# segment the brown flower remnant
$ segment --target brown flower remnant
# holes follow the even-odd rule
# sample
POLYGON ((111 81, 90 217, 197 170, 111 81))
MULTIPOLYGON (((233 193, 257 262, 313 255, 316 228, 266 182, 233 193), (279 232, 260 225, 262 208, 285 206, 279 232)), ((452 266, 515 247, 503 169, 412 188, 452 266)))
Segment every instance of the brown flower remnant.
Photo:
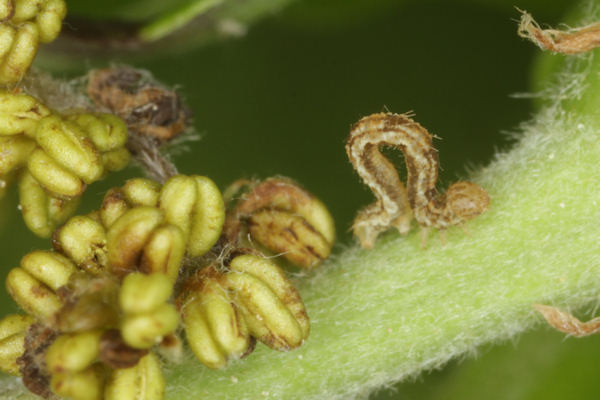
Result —
POLYGON ((25 341, 25 351, 21 357, 17 359, 17 364, 19 365, 23 383, 29 390, 45 399, 51 399, 56 398, 50 390, 50 375, 46 369, 45 360, 46 349, 51 345, 58 335, 58 332, 42 323, 35 323, 28 329, 25 341))
POLYGON ((176 92, 166 88, 152 79, 147 72, 127 67, 114 67, 93 71, 89 75, 87 90, 89 96, 99 108, 112 112, 124 119, 132 131, 164 141, 170 140, 186 129, 190 116, 190 112, 184 105, 176 92))
POLYGON ((557 308, 550 306, 538 304, 534 304, 533 306, 546 320, 550 326, 564 333, 577 337, 582 337, 598 333, 600 333, 600 317, 595 318, 587 322, 582 322, 568 312, 562 311, 557 308))
POLYGON ((252 247, 257 244, 270 252, 280 255, 295 266, 308 269, 314 268, 329 256, 335 237, 335 229, 333 220, 326 207, 317 198, 290 179, 282 177, 274 177, 261 181, 237 180, 225 192, 224 196, 228 209, 223 232, 223 238, 226 243, 252 247))
POLYGON ((537 22, 533 19, 532 15, 520 9, 522 14, 518 29, 519 36, 530 40, 539 47, 544 50, 549 50, 553 52, 565 54, 575 54, 587 52, 592 50, 600 45, 600 23, 591 24, 583 27, 570 29, 566 31, 551 29, 542 29, 537 22))
POLYGON ((135 366, 143 356, 148 355, 148 349, 136 349, 128 345, 123 339, 119 330, 115 329, 109 329, 103 333, 100 342, 99 360, 108 366, 114 369, 130 368, 135 366))

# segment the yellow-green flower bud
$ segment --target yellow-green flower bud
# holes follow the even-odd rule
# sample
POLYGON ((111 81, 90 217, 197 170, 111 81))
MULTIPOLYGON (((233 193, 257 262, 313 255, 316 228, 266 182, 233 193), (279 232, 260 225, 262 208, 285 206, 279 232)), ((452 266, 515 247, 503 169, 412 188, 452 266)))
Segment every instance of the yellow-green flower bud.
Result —
POLYGON ((224 235, 231 242, 244 241, 248 232, 252 240, 249 244, 257 243, 273 253, 279 254, 293 264, 303 268, 313 268, 329 256, 335 237, 335 229, 333 220, 326 207, 316 198, 289 179, 279 178, 271 178, 259 183, 244 181, 234 183, 226 192, 230 205, 224 229, 224 235))
POLYGON ((108 151, 101 154, 101 160, 104 167, 106 171, 116 171, 120 170, 124 168, 129 164, 131 156, 127 148, 119 148, 114 150, 108 151))
POLYGON ((25 311, 39 318, 46 319, 51 317, 61 308, 62 304, 57 295, 43 283, 21 268, 13 268, 8 274, 6 281, 7 290, 16 303, 25 311))
POLYGON ((74 400, 103 400, 103 390, 106 372, 104 368, 101 364, 97 363, 80 372, 70 373, 61 373, 53 374, 51 378, 50 385, 52 392, 62 397, 74 400))
POLYGON ((0 320, 0 341, 15 334, 26 331, 33 322, 35 321, 33 317, 29 315, 14 314, 10 314, 0 320))
POLYGON ((194 209, 196 203, 198 191, 196 183, 193 177, 182 175, 178 175, 168 179, 161 189, 159 201, 160 203, 159 207, 164 211, 166 220, 170 223, 179 227, 184 234, 186 239, 188 238, 192 223, 192 218, 190 218, 194 209))
POLYGON ((163 274, 152 274, 148 275, 141 273, 131 273, 124 278, 121 287, 119 295, 119 301, 121 309, 126 313, 148 313, 156 309, 169 299, 173 291, 173 282, 163 274))
POLYGON ((106 193, 99 211, 99 215, 103 225, 108 228, 122 215, 127 211, 130 207, 121 188, 112 188, 106 193))
POLYGON ((26 164, 29 156, 35 147, 35 142, 23 135, 17 135, 15 136, 0 136, 0 175, 4 175, 26 164))
POLYGON ((163 222, 163 214, 160 210, 150 207, 137 207, 129 210, 117 219, 110 227, 107 234, 107 244, 109 265, 113 272, 120 276, 137 269, 140 256, 145 245, 147 243, 155 229, 163 222))
POLYGON ((64 0, 15 0, 1 4, 0 15, 4 15, 0 28, 0 58, 0 84, 9 84, 18 82, 25 74, 29 68, 35 56, 39 42, 49 42, 55 39, 59 33, 66 13, 66 5, 64 0))
MULTIPOLYGON (((13 42, 15 38, 16 34, 16 29, 11 26, 7 24, 0 24, 0 58, 4 58, 8 54, 12 48, 13 42)), ((3 13, 5 9, 3 6, 3 13)))
MULTIPOLYGON (((1 196, 11 178, 18 173, 19 177, 21 207, 26 224, 37 236, 47 237, 74 212, 78 204, 76 198, 80 196, 89 184, 101 178, 106 172, 121 169, 128 164, 130 157, 128 150, 124 147, 127 139, 127 131, 124 122, 116 116, 105 114, 77 114, 66 117, 51 114, 49 110, 33 97, 26 95, 0 91, 0 154, 5 156, 0 158, 0 170, 1 196), (16 171, 25 164, 27 168, 22 171, 16 171)), ((155 190, 155 205, 158 198, 159 188, 155 190)), ((2 38, 2 23, 0 23, 0 42, 2 38)), ((48 0, 43 4, 58 1, 48 0)))
POLYGON ((55 291, 60 287, 66 284, 73 273, 76 272, 76 267, 69 259, 57 253, 49 251, 34 251, 24 256, 21 261, 21 267, 35 278, 47 285, 51 289, 55 291))
POLYGON ((103 270, 107 263, 107 235, 102 225, 94 219, 87 216, 77 216, 69 219, 63 226, 56 230, 53 236, 53 245, 56 250, 66 255, 77 264, 80 268, 96 274, 103 270))
POLYGON ((253 349, 254 341, 250 336, 247 325, 243 316, 230 298, 227 292, 218 282, 218 278, 222 275, 212 267, 207 267, 198 274, 184 293, 180 302, 181 309, 187 340, 196 357, 204 364, 210 368, 216 369, 225 367, 229 359, 237 359, 247 356, 253 349))
POLYGON ((14 12, 10 22, 17 24, 30 20, 34 19, 39 12, 39 6, 46 1, 22 0, 13 0, 14 4, 14 12))
POLYGON ((112 114, 98 114, 85 113, 81 114, 75 114, 67 117, 67 120, 75 122, 84 130, 98 151, 103 152, 111 151, 125 146, 128 138, 127 127, 124 121, 120 118, 112 114))
POLYGON ((110 189, 106 194, 99 212, 100 218, 103 224, 107 229, 111 227, 116 220, 128 210, 134 207, 142 206, 153 207, 157 206, 161 186, 156 182, 148 179, 136 178, 127 181, 123 187, 110 189))
POLYGON ((9 19, 10 19, 14 12, 14 4, 13 0, 1 0, 0 3, 0 20, 5 21, 9 19))
POLYGON ((159 227, 155 230, 144 247, 139 267, 141 271, 151 274, 159 273, 164 274, 174 282, 177 279, 180 267, 185 253, 186 243, 180 229, 176 226, 172 225, 167 225, 159 227))
POLYGON ((164 395, 165 387, 165 382, 158 358, 153 353, 149 353, 140 360, 134 367, 123 369, 117 369, 112 371, 105 388, 104 395, 104 400, 162 400, 164 395))
POLYGON ((192 176, 196 183, 197 189, 197 196, 195 206, 190 217, 192 220, 192 224, 190 228, 188 240, 188 253, 193 257, 199 256, 207 252, 217 241, 221 233, 225 217, 225 209, 223 200, 220 191, 213 181, 206 177, 200 176, 192 176))
POLYGON ((0 370, 11 375, 20 375, 19 368, 16 361, 22 355, 25 350, 24 343, 26 332, 29 327, 34 321, 33 317, 26 315, 13 314, 5 317, 0 321, 0 370))
POLYGON ((166 221, 179 227, 186 238, 188 253, 194 258, 207 252, 216 242, 220 236, 225 216, 223 199, 217 187, 209 178, 201 176, 188 176, 179 175, 171 178, 164 184, 160 194, 159 206, 165 213, 166 221))
POLYGON ((36 21, 40 30, 40 42, 45 43, 53 41, 59 34, 62 27, 62 22, 67 12, 66 4, 64 0, 46 0, 43 4, 41 11, 37 16, 36 21))
MULTIPOLYGON (((99 179, 103 173, 103 166, 97 149, 87 136, 91 132, 87 132, 76 123, 64 119, 55 115, 43 118, 39 123, 35 138, 38 144, 50 158, 52 158, 58 165, 82 180, 85 183, 89 184, 99 179)), ((63 193, 58 190, 47 186, 51 190, 58 193, 63 193)), ((33 174, 42 184, 46 186, 34 172, 33 174)))
POLYGON ((158 204, 161 189, 161 185, 159 183, 149 179, 141 178, 135 178, 127 181, 122 188, 122 191, 128 203, 131 207, 143 206, 154 207, 158 204))
POLYGON ((40 34, 38 26, 33 23, 27 22, 20 25, 16 28, 16 33, 11 43, 11 48, 4 56, 0 62, 0 84, 4 85, 18 82, 25 74, 31 65, 37 51, 40 34))
POLYGON ((300 346, 308 336, 310 326, 305 307, 298 292, 286 277, 281 269, 267 259, 249 254, 235 257, 229 265, 231 271, 223 276, 222 282, 235 296, 236 303, 243 312, 251 334, 270 347, 277 350, 286 351, 300 346))
POLYGON ((82 194, 86 187, 85 182, 58 163, 40 148, 36 148, 32 153, 29 158, 27 166, 30 173, 45 189, 49 191, 65 197, 74 197, 82 194))
POLYGON ((73 214, 79 203, 79 198, 67 199, 52 196, 45 191, 31 174, 25 169, 21 174, 19 181, 19 198, 21 211, 25 222, 28 228, 37 235, 43 237, 49 237, 58 225, 62 224, 69 216, 73 214))
POLYGON ((88 368, 98 358, 100 338, 103 332, 99 330, 85 332, 61 335, 47 348, 45 357, 47 369, 52 374, 78 372, 88 368))
POLYGON ((172 304, 163 304, 150 312, 126 315, 121 326, 121 333, 124 341, 133 348, 142 349, 150 348, 161 341, 164 336, 172 332, 177 328, 179 321, 179 316, 175 308, 172 304))
MULTIPOLYGON (((50 114, 49 109, 42 104, 37 99, 25 94, 15 94, 4 91, 0 91, 0 135, 15 135, 24 134, 33 138, 37 129, 37 125, 40 119, 50 114)), ((0 31, 0 55, 1 57, 2 47, 5 43, 2 39, 2 34, 0 31)))
POLYGON ((11 375, 20 376, 19 366, 17 364, 17 360, 25 351, 24 343, 26 334, 26 331, 22 331, 5 338, 0 339, 0 371, 11 375))

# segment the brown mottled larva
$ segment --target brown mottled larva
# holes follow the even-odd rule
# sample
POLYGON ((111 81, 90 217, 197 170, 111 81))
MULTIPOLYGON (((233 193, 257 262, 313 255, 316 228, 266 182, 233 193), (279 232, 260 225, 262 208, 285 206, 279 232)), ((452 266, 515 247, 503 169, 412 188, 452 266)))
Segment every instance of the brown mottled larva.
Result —
POLYGON ((432 227, 443 229, 462 223, 477 216, 488 209, 489 196, 482 188, 472 182, 458 182, 450 186, 445 194, 438 194, 435 186, 437 181, 439 164, 437 152, 432 143, 432 137, 426 129, 412 119, 409 114, 378 113, 362 118, 351 129, 346 145, 347 154, 354 167, 365 183, 371 188, 378 200, 359 212, 353 224, 353 232, 360 240, 362 247, 368 248, 372 247, 377 236, 382 232, 392 227, 397 228, 403 235, 409 231, 412 214, 422 227, 432 227), (393 164, 383 156, 379 150, 380 146, 394 147, 403 152, 408 172, 406 189, 401 181, 393 164))

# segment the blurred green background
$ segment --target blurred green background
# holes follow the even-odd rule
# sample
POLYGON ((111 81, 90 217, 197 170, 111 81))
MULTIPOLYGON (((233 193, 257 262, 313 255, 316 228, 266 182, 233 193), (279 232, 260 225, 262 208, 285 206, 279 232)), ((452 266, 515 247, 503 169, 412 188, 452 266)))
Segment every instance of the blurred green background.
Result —
MULTIPOLYGON (((399 113, 414 110, 418 121, 442 139, 436 141, 440 154, 442 188, 467 173, 468 168, 486 164, 497 149, 506 149, 512 144, 506 132, 513 131, 534 112, 531 101, 510 96, 529 90, 537 48, 516 36, 518 13, 512 0, 428 1, 356 0, 256 0, 261 18, 248 19, 247 35, 227 39, 196 31, 207 38, 177 37, 137 51, 95 54, 79 50, 67 52, 60 46, 51 47, 38 57, 37 65, 52 70, 59 77, 72 77, 111 63, 128 63, 150 70, 158 79, 179 89, 194 113, 194 128, 202 139, 188 144, 190 150, 173 158, 181 172, 208 175, 222 188, 240 177, 262 178, 278 174, 296 179, 325 202, 335 217, 339 239, 336 252, 353 242, 348 230, 357 209, 373 201, 370 193, 360 182, 346 158, 343 145, 350 125, 366 114, 388 110, 399 113)), ((546 328, 510 343, 482 349, 477 358, 453 363, 440 370, 420 376, 415 381, 383 389, 371 399, 596 399, 600 338, 568 339, 546 328)), ((140 22, 155 19, 190 1, 180 0, 168 2, 135 0, 85 1, 69 1, 70 16, 140 22)), ((0 209, 0 248, 5 274, 29 250, 49 247, 49 241, 37 239, 25 229, 17 209, 16 192, 12 190, 0 209)), ((555 25, 574 3, 570 1, 524 0, 516 5, 533 13, 539 21, 555 25)), ((97 208, 105 190, 141 173, 132 166, 87 190, 81 212, 97 208)), ((4 292, 0 297, 3 314, 17 309, 4 292)), ((400 155, 388 153, 404 171, 400 155)), ((77 25, 66 25, 65 30, 77 32, 77 25)))

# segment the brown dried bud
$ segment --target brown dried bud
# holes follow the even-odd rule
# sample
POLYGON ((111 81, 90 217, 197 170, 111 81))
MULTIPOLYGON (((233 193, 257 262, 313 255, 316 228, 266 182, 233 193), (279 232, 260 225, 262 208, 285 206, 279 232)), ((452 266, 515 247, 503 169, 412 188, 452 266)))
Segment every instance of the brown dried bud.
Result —
POLYGON ((279 254, 294 265, 304 268, 313 268, 329 256, 335 237, 335 229, 333 220, 326 207, 318 199, 289 179, 283 178, 270 178, 262 182, 237 181, 225 191, 229 209, 227 213, 223 236, 230 242, 237 243, 242 240, 249 234, 251 242, 256 242, 271 252, 279 254))
POLYGON ((576 54, 588 52, 600 46, 600 23, 597 22, 586 26, 572 28, 567 30, 542 29, 538 23, 533 19, 532 15, 523 10, 519 10, 522 14, 517 33, 518 35, 531 41, 543 50, 548 50, 556 53, 569 54, 576 54))
POLYGON ((118 285, 116 280, 103 276, 97 277, 82 273, 77 273, 72 275, 68 284, 60 288, 57 292, 64 305, 55 316, 55 326, 62 332, 79 332, 102 328, 117 326, 119 321, 118 298, 118 285))
POLYGON ((17 359, 17 364, 19 365, 23 383, 30 391, 46 399, 53 398, 53 395, 50 389, 50 376, 46 370, 45 361, 46 350, 53 342, 58 334, 55 330, 41 323, 37 323, 30 326, 26 333, 25 342, 25 351, 23 355, 17 359))
POLYGON ((125 120, 132 131, 164 141, 169 140, 181 133, 187 126, 190 114, 175 91, 168 89, 154 80, 148 72, 127 67, 115 67, 92 71, 89 75, 87 93, 97 106, 116 114, 125 120))
POLYGON ((136 365, 142 357, 148 353, 148 349, 135 349, 125 343, 118 329, 112 329, 105 331, 100 340, 100 346, 99 359, 108 366, 114 369, 130 368, 136 365))

